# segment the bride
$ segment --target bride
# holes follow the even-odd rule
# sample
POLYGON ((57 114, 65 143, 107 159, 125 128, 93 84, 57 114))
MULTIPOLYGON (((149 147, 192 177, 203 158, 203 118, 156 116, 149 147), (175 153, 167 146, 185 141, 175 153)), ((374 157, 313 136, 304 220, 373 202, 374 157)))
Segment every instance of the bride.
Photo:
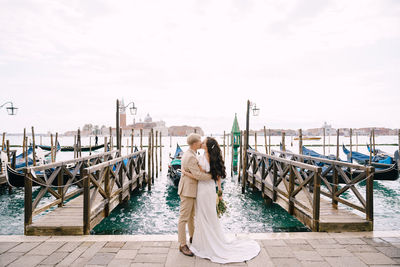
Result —
MULTIPOLYGON (((222 192, 221 183, 221 179, 226 177, 226 173, 221 151, 218 142, 213 138, 207 137, 202 143, 202 148, 206 153, 198 158, 199 164, 202 171, 210 173, 213 179, 198 182, 197 197, 195 212, 195 229, 193 237, 193 242, 190 249, 196 256, 209 259, 214 262, 218 263, 241 262, 249 260, 258 255, 260 251, 260 246, 256 241, 244 239, 230 239, 224 235, 223 230, 217 215, 216 206, 216 197, 215 182, 218 186, 218 190, 222 192)), ((192 178, 195 177, 190 173, 183 170, 184 174, 192 178)), ((221 194, 220 199, 223 199, 221 194)))

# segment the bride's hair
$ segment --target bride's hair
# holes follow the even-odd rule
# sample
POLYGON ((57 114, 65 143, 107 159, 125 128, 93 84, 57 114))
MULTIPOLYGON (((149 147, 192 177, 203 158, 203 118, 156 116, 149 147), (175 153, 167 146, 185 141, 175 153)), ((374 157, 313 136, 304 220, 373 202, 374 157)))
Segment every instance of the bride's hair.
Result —
POLYGON ((212 176, 212 179, 217 180, 218 180, 218 177, 222 178, 226 178, 226 171, 223 158, 222 159, 222 154, 221 149, 216 139, 209 137, 207 137, 206 142, 206 144, 209 156, 210 164, 210 172, 212 176))

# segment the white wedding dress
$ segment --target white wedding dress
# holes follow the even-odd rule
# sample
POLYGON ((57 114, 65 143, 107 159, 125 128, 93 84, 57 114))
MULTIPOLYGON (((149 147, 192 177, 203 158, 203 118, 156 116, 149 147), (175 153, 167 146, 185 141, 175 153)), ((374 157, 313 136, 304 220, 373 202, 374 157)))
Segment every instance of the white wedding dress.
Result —
MULTIPOLYGON (((260 251, 260 246, 256 241, 247 239, 230 239, 224 235, 223 230, 216 212, 216 185, 214 180, 209 180, 207 181, 199 181, 198 185, 195 214, 195 229, 193 238, 193 242, 190 249, 196 256, 209 259, 213 262, 220 263, 241 262, 249 260, 258 255, 260 251)), ((203 170, 210 172, 210 165, 205 155, 203 155, 198 157, 199 163, 203 170)))

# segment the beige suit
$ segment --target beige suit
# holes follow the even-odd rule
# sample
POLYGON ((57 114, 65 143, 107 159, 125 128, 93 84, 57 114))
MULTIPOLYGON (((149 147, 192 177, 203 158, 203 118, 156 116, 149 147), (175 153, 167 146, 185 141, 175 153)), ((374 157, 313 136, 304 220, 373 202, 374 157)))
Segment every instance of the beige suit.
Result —
POLYGON ((197 193, 197 186, 198 180, 207 180, 211 179, 211 175, 200 170, 196 156, 196 152, 190 149, 188 149, 183 155, 181 162, 181 168, 186 171, 192 173, 195 178, 195 180, 185 175, 182 175, 178 186, 178 193, 181 199, 180 208, 180 215, 178 225, 178 240, 181 245, 186 245, 186 224, 188 224, 189 233, 192 238, 194 231, 194 226, 195 204, 197 193))

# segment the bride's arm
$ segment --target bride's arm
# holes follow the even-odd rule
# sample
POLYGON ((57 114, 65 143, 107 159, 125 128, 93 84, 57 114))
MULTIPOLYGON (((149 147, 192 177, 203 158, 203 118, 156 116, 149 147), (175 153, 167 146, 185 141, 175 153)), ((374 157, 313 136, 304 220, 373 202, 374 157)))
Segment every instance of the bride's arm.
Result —
POLYGON ((221 193, 218 194, 219 196, 220 201, 222 198, 222 191, 221 183, 221 179, 219 176, 217 182, 218 188, 218 192, 221 192, 221 193))

